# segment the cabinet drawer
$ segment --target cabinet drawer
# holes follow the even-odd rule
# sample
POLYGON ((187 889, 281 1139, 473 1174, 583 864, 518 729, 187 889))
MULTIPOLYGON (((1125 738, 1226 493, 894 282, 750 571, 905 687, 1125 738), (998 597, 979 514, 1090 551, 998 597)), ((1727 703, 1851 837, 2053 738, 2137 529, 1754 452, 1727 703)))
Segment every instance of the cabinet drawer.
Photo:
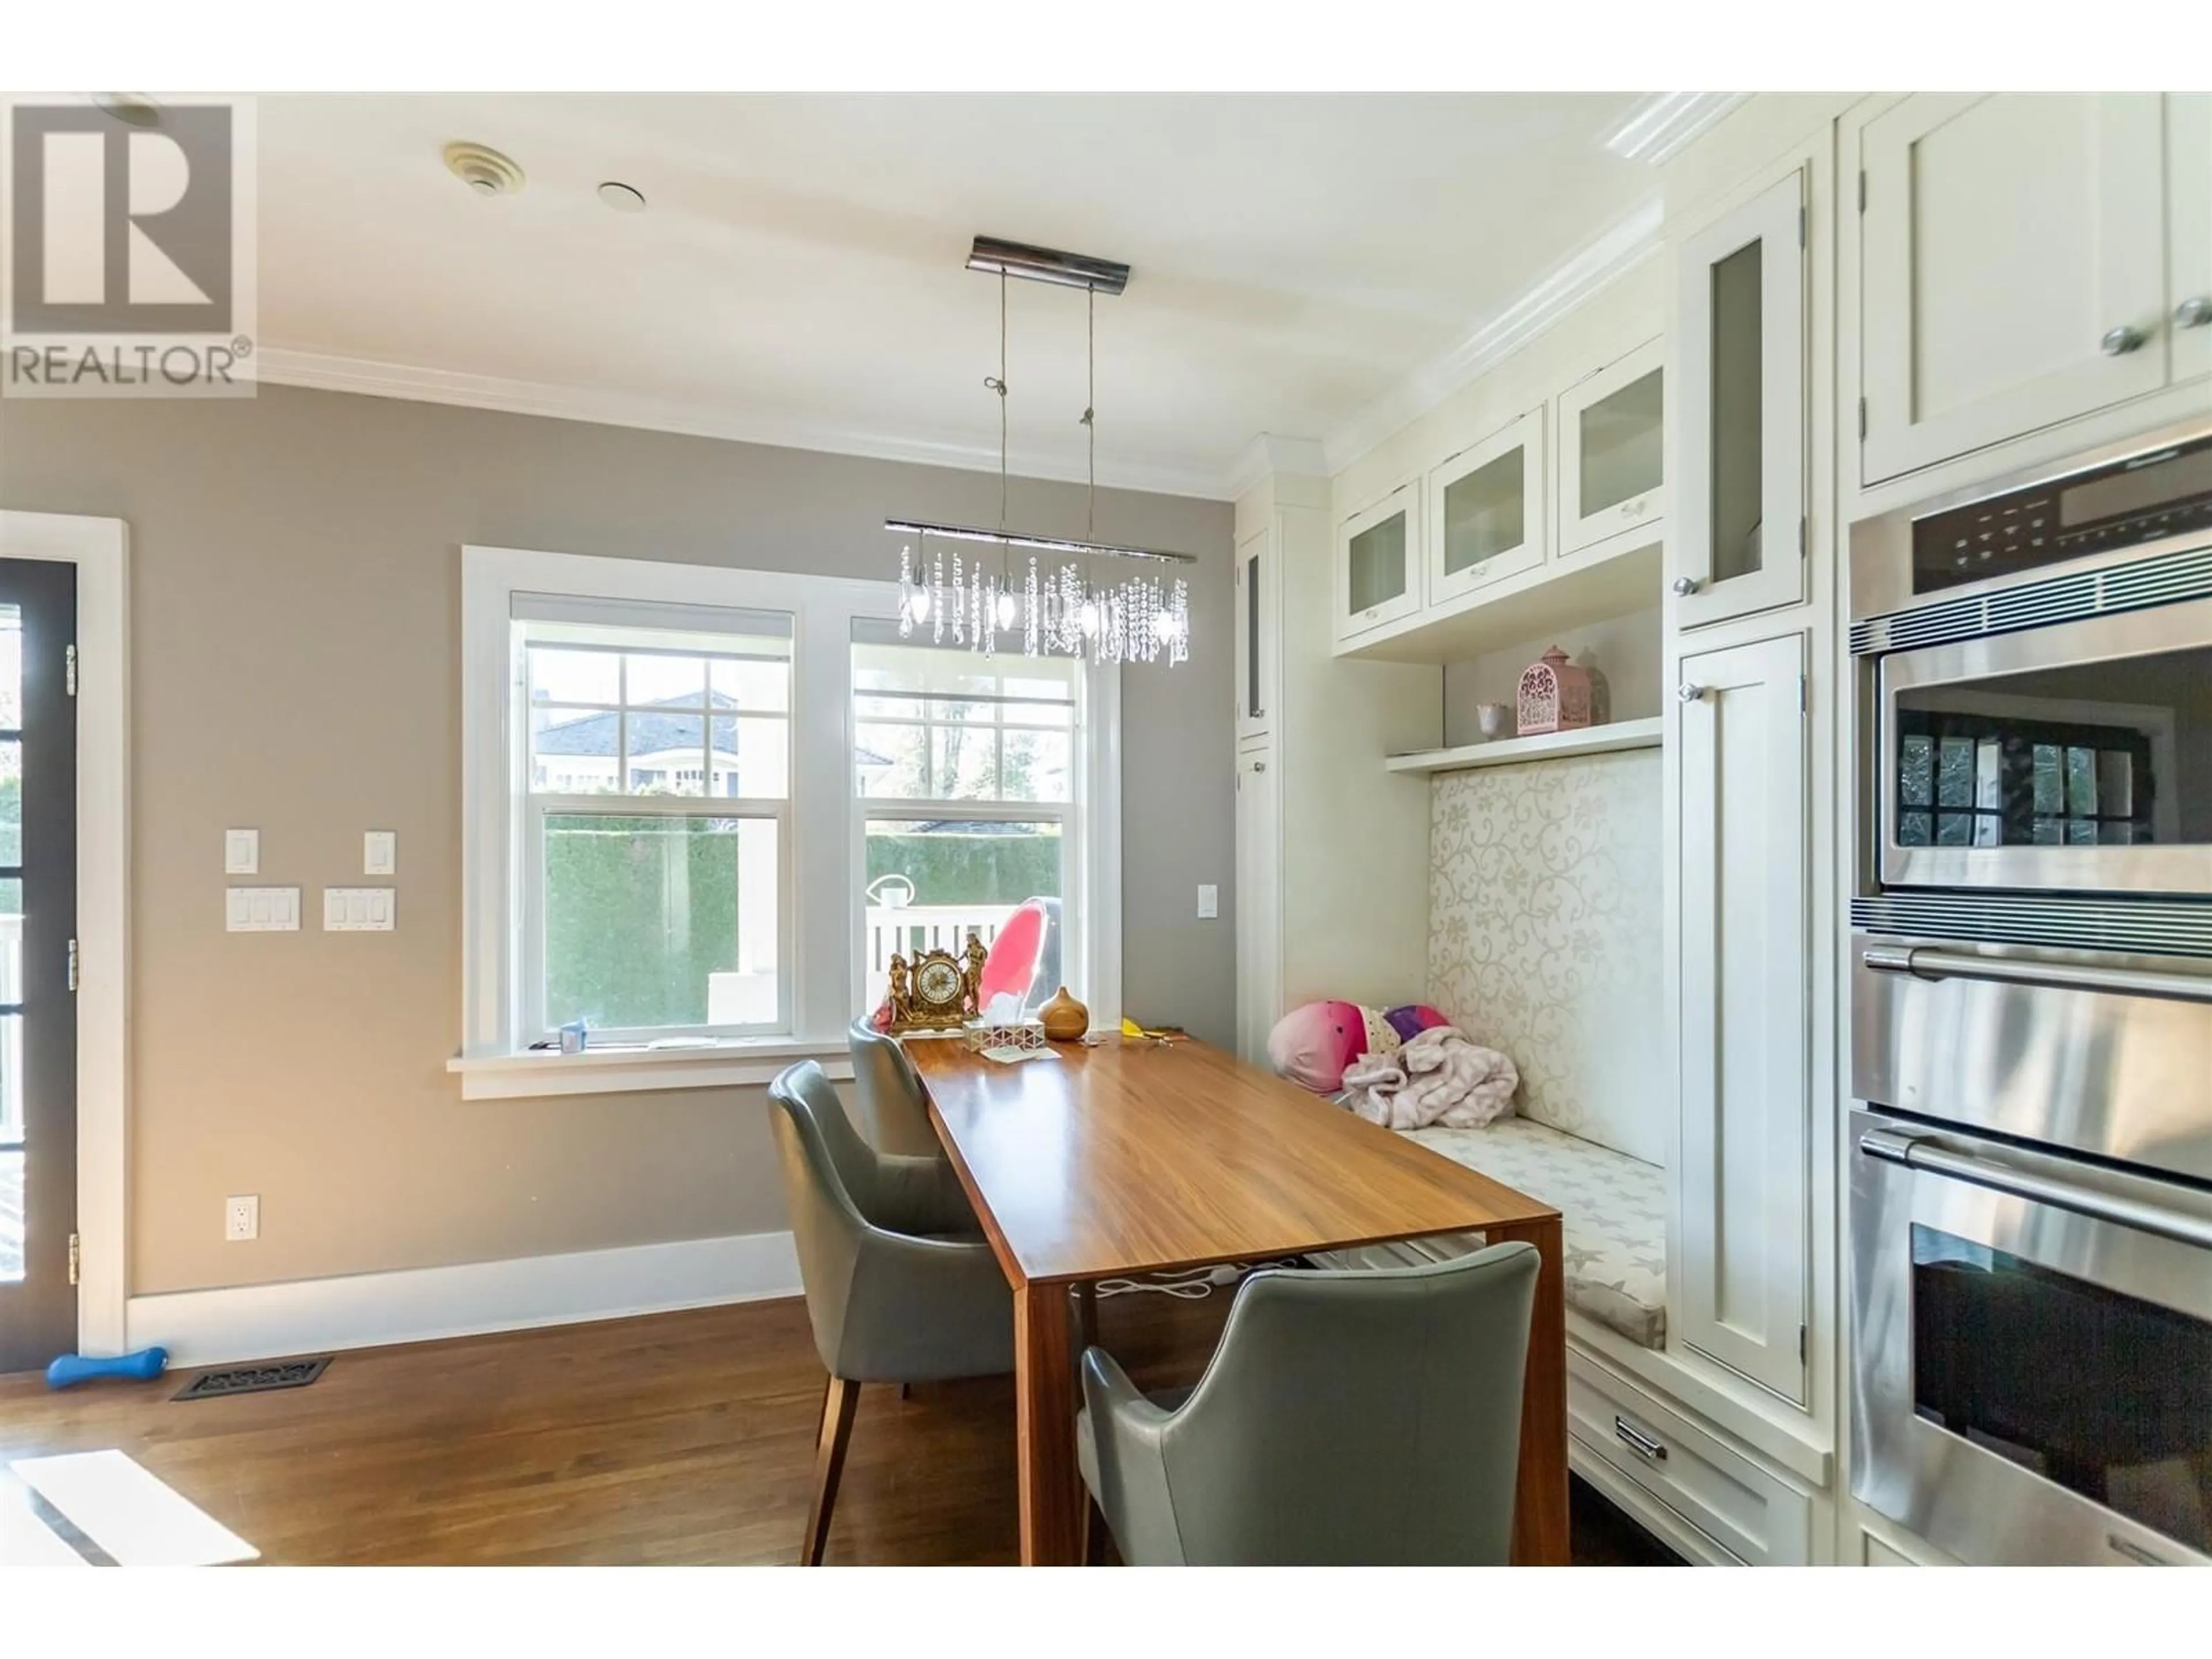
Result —
POLYGON ((1812 1500, 1680 1413, 1577 1352, 1571 1352, 1568 1381, 1568 1428, 1573 1439, 1729 1554, 1748 1565, 1805 1565, 1809 1561, 1812 1500))

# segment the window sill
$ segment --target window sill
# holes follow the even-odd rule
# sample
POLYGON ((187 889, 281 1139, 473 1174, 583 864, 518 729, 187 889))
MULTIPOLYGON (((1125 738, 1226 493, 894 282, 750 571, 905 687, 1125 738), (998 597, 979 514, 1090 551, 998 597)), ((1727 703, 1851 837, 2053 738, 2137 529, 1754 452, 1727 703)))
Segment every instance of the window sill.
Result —
POLYGON ((458 1056, 447 1061, 447 1072, 459 1075, 463 1100, 544 1097, 562 1095, 649 1091, 762 1085, 799 1060, 817 1059, 831 1079, 844 1081, 853 1075, 845 1043, 779 1038, 732 1039, 707 1047, 654 1050, 640 1048, 592 1049, 566 1054, 552 1050, 458 1056))

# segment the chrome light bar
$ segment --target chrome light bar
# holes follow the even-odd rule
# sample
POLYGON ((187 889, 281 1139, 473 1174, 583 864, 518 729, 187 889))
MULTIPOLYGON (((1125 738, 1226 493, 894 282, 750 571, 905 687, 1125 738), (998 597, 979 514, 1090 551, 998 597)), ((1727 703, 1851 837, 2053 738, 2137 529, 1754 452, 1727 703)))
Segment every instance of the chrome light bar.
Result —
POLYGON ((893 519, 886 519, 884 527, 888 531, 925 538, 980 543, 1042 553, 1076 556, 1103 556, 1133 558, 1183 564, 1196 564, 1198 559, 1191 555, 985 529, 893 519))
POLYGON ((1125 291, 1130 273, 1129 264, 981 235, 974 239, 967 269, 1089 290, 1093 293, 1115 296, 1125 291))

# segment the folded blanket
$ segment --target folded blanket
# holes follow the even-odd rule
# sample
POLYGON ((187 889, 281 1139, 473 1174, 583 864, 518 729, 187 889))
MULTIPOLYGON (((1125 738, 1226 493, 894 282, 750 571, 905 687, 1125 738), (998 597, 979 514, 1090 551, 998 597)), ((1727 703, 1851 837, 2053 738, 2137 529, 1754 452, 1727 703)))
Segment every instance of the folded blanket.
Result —
POLYGON ((1514 1063, 1502 1053, 1473 1043, 1455 1026, 1440 1025, 1424 1030, 1390 1055, 1363 1054, 1345 1072, 1343 1102, 1359 1116, 1391 1129, 1411 1129, 1438 1125, 1455 1127, 1479 1127, 1509 1112, 1519 1079, 1514 1063))

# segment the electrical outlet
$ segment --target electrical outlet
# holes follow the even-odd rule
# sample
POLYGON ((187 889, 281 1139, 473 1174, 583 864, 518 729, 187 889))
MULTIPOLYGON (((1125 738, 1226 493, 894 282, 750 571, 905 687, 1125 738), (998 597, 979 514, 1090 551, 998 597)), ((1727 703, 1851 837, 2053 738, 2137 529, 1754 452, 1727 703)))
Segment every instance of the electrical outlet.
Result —
POLYGON ((258 1198, 257 1194, 229 1196, 226 1200, 226 1242, 250 1242, 258 1238, 258 1198))

